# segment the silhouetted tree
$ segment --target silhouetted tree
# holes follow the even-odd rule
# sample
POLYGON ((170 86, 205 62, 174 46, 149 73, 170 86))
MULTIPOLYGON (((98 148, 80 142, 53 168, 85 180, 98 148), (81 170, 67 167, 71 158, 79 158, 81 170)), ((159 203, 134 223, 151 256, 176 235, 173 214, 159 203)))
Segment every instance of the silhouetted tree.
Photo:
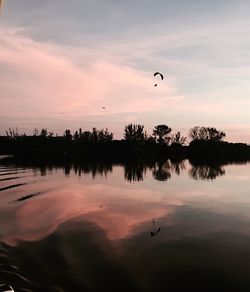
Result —
POLYGON ((78 131, 75 131, 74 136, 73 134, 73 138, 76 142, 78 140, 79 136, 78 131))
POLYGON ((155 137, 150 135, 151 136, 147 136, 146 139, 147 144, 152 145, 153 145, 157 142, 156 141, 155 137))
POLYGON ((198 126, 191 128, 189 131, 188 135, 191 139, 191 140, 195 141, 193 140, 198 140, 203 139, 204 135, 203 131, 203 127, 199 127, 198 126))
MULTIPOLYGON (((62 136, 53 137, 53 132, 49 132, 46 128, 40 130, 35 129, 32 135, 19 134, 18 129, 8 129, 5 136, 0 136, 0 153, 5 154, 30 154, 35 155, 44 154, 53 156, 55 154, 78 154, 82 153, 93 156, 97 155, 124 158, 141 157, 153 159, 157 158, 168 157, 177 160, 188 158, 195 158, 199 160, 223 158, 238 158, 243 159, 250 158, 250 146, 243 143, 231 143, 220 141, 225 137, 225 133, 212 127, 195 127, 191 129, 189 134, 192 139, 188 147, 180 147, 186 142, 186 137, 182 137, 179 131, 171 136, 171 128, 165 125, 159 125, 154 128, 152 136, 148 136, 144 130, 144 126, 135 124, 130 124, 125 127, 124 136, 127 141, 112 141, 114 133, 110 133, 107 128, 99 130, 95 128, 91 131, 82 131, 81 127, 78 131, 74 132, 74 138, 68 128, 62 136), (164 147, 170 143, 168 142, 172 142, 171 147, 164 147), (131 140, 133 143, 126 142, 131 140)), ((160 169, 155 171, 155 175, 164 177, 168 176, 165 169, 160 169)), ((177 173, 180 170, 176 168, 177 173)))
POLYGON ((224 132, 220 131, 219 132, 216 128, 210 127, 208 127, 207 130, 209 139, 213 141, 219 141, 223 140, 226 135, 224 132))
POLYGON ((85 131, 80 134, 80 138, 79 139, 84 143, 89 143, 91 140, 91 132, 89 131, 85 131))
POLYGON ((102 142, 101 143, 105 142, 112 141, 113 137, 113 133, 110 133, 107 128, 104 130, 102 129, 98 131, 98 142, 102 142))
POLYGON ((97 144, 98 143, 102 143, 110 141, 112 141, 113 137, 113 133, 109 132, 107 128, 104 130, 105 129, 98 130, 98 129, 94 127, 92 130, 92 132, 88 131, 84 131, 83 133, 81 128, 80 127, 79 131, 80 132, 76 131, 73 137, 75 141, 79 141, 86 144, 89 143, 97 144))
POLYGON ((167 144, 168 146, 170 139, 171 139, 169 135, 172 130, 171 128, 166 125, 162 124, 163 125, 157 125, 153 130, 153 135, 156 139, 156 141, 160 144, 167 144))
POLYGON ((172 135, 171 138, 171 144, 173 144, 184 145, 187 139, 187 137, 181 136, 181 134, 178 130, 178 132, 172 135))
POLYGON ((33 131, 33 136, 38 136, 39 135, 39 131, 36 127, 33 131))
POLYGON ((47 137, 48 136, 48 132, 46 128, 42 128, 41 133, 40 131, 40 136, 43 137, 47 137))
POLYGON ((145 139, 145 137, 144 126, 139 124, 128 124, 130 125, 126 125, 124 131, 124 136, 125 140, 130 141, 144 141, 145 139))
POLYGON ((97 143, 98 141, 98 130, 94 127, 91 134, 91 140, 93 143, 97 143))
POLYGON ((224 132, 220 131, 215 128, 211 127, 199 127, 197 126, 189 130, 189 137, 193 140, 191 141, 202 140, 209 141, 207 140, 214 141, 221 141, 226 135, 224 132))
POLYGON ((64 135, 65 136, 67 140, 72 140, 72 135, 70 130, 68 129, 66 129, 64 135))
POLYGON ((16 138, 20 136, 21 136, 18 130, 18 128, 13 129, 9 128, 9 129, 5 131, 7 137, 12 138, 16 138))

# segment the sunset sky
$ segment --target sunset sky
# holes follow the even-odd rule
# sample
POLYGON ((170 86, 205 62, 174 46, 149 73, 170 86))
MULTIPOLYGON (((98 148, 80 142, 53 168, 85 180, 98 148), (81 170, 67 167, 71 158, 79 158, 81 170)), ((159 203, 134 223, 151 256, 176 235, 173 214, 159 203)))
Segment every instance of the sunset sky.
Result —
POLYGON ((175 0, 69 0, 4 0, 0 20, 0 134, 4 134, 6 129, 16 127, 22 132, 32 133, 34 128, 47 128, 55 133, 62 134, 67 127, 73 131, 81 127, 86 131, 95 126, 99 128, 106 128, 115 133, 115 138, 121 138, 126 123, 143 123, 149 134, 155 125, 164 123, 185 135, 192 126, 213 126, 227 133, 226 141, 250 142, 250 0, 175 0), (155 71, 161 71, 166 77, 163 81, 152 76, 155 71), (158 87, 153 86, 157 81, 158 87))

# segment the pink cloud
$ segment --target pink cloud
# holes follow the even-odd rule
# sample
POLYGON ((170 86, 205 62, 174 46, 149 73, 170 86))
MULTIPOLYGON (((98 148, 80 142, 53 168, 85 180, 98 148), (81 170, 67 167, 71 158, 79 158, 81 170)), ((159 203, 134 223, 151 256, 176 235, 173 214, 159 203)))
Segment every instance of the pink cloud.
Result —
MULTIPOLYGON (((45 127, 60 134, 67 128, 74 130, 79 128, 90 129, 95 126, 99 128, 108 128, 115 133, 115 138, 121 138, 124 125, 131 122, 144 124, 150 134, 153 126, 165 122, 175 130, 185 127, 187 134, 189 128, 198 125, 214 126, 223 130, 225 125, 232 120, 232 113, 235 119, 240 118, 236 111, 236 109, 246 116, 248 101, 243 97, 240 107, 233 98, 225 100, 226 92, 222 91, 211 94, 203 94, 202 96, 181 94, 177 90, 180 79, 167 75, 165 80, 158 87, 154 87, 155 79, 152 72, 143 71, 136 69, 132 66, 131 57, 132 53, 128 54, 128 50, 135 51, 135 58, 141 53, 146 59, 149 48, 141 43, 142 51, 136 49, 133 44, 128 43, 128 48, 123 47, 123 52, 119 51, 120 43, 109 47, 106 43, 103 48, 101 44, 94 49, 79 47, 61 46, 55 44, 35 41, 25 35, 25 30, 19 30, 1 27, 0 32, 0 80, 1 87, 0 128, 1 135, 8 127, 18 127, 20 131, 31 132, 35 127, 40 128, 45 127), (106 106, 106 110, 102 110, 102 106, 106 106)), ((176 61, 172 66, 166 58, 159 61, 166 66, 184 67, 186 74, 191 70, 193 75, 194 65, 176 61)), ((241 135, 231 132, 227 136, 230 141, 250 141, 243 128, 241 135)), ((203 70, 198 70, 197 74, 202 74, 203 70)), ((151 62, 155 62, 148 56, 151 62)), ((216 74, 222 74, 221 70, 216 74)))
POLYGON ((18 115, 22 114, 34 117, 39 116, 50 117, 63 112, 73 116, 88 114, 103 114, 99 109, 104 105, 108 107, 111 113, 147 111, 160 107, 170 88, 164 83, 155 90, 154 85, 154 79, 150 74, 137 70, 124 64, 123 60, 115 60, 101 55, 97 52, 90 52, 84 48, 61 47, 53 44, 37 42, 13 30, 2 28, 0 32, 0 65, 5 68, 0 75, 2 106, 0 110, 0 115, 5 115, 16 120, 18 125, 18 115))
MULTIPOLYGON (((39 187, 49 189, 48 193, 39 195, 30 200, 13 204, 10 208, 9 203, 10 197, 14 198, 20 197, 20 193, 7 196, 6 202, 3 202, 2 210, 5 210, 6 215, 0 223, 0 237, 1 241, 14 245, 23 240, 29 241, 38 240, 47 236, 52 233, 61 224, 77 217, 81 217, 86 220, 94 222, 103 229, 111 240, 122 239, 133 233, 134 228, 145 222, 150 222, 149 227, 150 230, 152 218, 162 217, 174 212, 176 206, 181 205, 181 200, 173 202, 173 198, 164 199, 164 192, 142 189, 125 188, 117 186, 110 186, 101 184, 89 185, 83 185, 75 176, 69 185, 68 179, 63 182, 54 180, 40 181, 39 187), (54 189, 50 189, 53 185, 54 189)), ((22 189, 27 192, 31 186, 28 185, 22 189)), ((38 187, 38 182, 33 186, 38 187)))

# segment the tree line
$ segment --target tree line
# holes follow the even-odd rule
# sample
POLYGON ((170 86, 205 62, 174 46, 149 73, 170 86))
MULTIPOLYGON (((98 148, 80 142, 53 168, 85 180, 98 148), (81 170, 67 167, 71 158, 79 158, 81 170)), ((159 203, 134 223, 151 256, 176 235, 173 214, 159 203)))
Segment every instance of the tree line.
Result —
POLYGON ((143 125, 130 123, 124 126, 123 139, 119 140, 114 140, 113 133, 106 129, 98 129, 94 127, 91 131, 80 129, 73 132, 67 128, 61 136, 49 131, 45 128, 39 130, 35 128, 31 135, 23 134, 19 133, 18 129, 8 129, 4 136, 0 136, 0 154, 7 154, 34 155, 36 158, 42 155, 47 157, 52 156, 69 154, 85 156, 101 159, 114 156, 126 159, 133 157, 139 158, 149 157, 153 159, 161 157, 173 157, 177 159, 191 158, 194 159, 203 159, 223 157, 232 158, 250 158, 250 146, 244 143, 230 143, 224 141, 226 133, 213 127, 196 126, 190 129, 187 136, 183 136, 180 131, 173 132, 171 128, 165 124, 160 124, 154 127, 151 134, 148 134, 143 125))
MULTIPOLYGON (((131 123, 125 126, 123 136, 125 141, 136 142, 149 142, 168 145, 173 144, 186 145, 187 141, 187 137, 181 135, 180 131, 173 133, 171 128, 165 124, 161 124, 154 127, 151 135, 148 135, 147 131, 144 130, 144 125, 131 123)), ((5 136, 9 139, 18 139, 27 137, 54 138, 64 137, 67 140, 78 141, 86 143, 98 143, 109 142, 113 140, 113 133, 108 130, 107 128, 98 130, 95 126, 91 131, 83 131, 82 128, 72 133, 70 129, 65 129, 63 136, 54 135, 54 133, 49 131, 45 128, 43 128, 39 131, 36 127, 31 135, 23 134, 19 133, 18 128, 13 129, 9 129, 5 132, 5 136)), ((188 136, 191 141, 203 140, 204 141, 221 141, 225 138, 226 134, 222 131, 217 130, 216 128, 210 127, 199 127, 197 126, 190 129, 188 133, 188 136)))

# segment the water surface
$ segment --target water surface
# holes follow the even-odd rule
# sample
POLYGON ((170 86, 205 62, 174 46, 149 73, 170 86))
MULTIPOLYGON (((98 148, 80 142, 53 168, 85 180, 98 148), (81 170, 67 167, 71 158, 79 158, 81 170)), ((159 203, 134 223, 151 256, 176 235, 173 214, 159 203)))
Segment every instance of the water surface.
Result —
POLYGON ((191 165, 188 161, 176 162, 167 161, 150 163, 128 163, 124 165, 105 163, 64 164, 45 166, 22 166, 15 164, 0 164, 0 281, 11 285, 18 291, 77 291, 250 291, 250 165, 246 163, 222 165, 191 165))

